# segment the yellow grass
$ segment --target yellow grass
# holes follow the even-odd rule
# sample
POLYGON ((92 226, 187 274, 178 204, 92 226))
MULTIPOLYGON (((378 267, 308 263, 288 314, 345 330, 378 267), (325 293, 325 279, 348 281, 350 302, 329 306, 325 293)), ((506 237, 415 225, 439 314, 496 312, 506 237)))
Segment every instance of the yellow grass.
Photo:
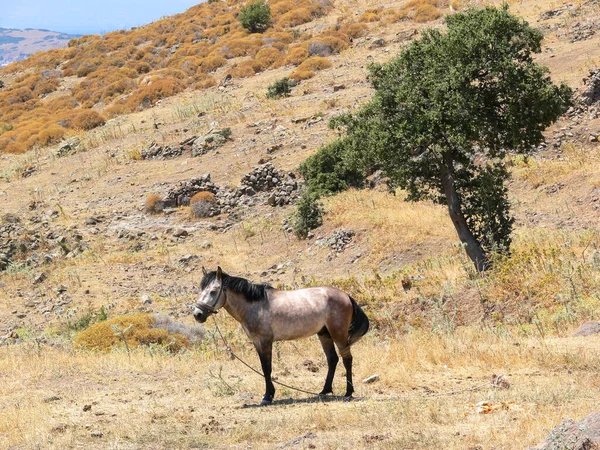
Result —
MULTIPOLYGON (((244 405, 257 405, 264 386, 259 377, 211 346, 177 356, 135 350, 131 355, 118 351, 101 355, 28 343, 0 348, 0 447, 76 448, 81 445, 91 448, 152 447, 186 448, 205 446, 213 448, 273 448, 311 432, 306 442, 321 448, 369 448, 462 449, 480 445, 508 449, 524 449, 541 441, 551 427, 565 417, 579 418, 592 411, 599 400, 598 341, 581 339, 525 340, 516 345, 510 334, 499 335, 477 328, 458 330, 455 335, 435 335, 416 333, 400 338, 379 338, 373 333, 354 347, 355 375, 357 401, 316 403, 309 396, 278 387, 274 406, 258 410, 244 405), (505 375, 510 383, 509 390, 491 387, 491 374, 505 375), (478 413, 475 404, 484 400, 502 407, 488 414, 478 413), (379 381, 367 386, 359 380, 378 373, 379 381)), ((318 343, 314 339, 293 344, 283 343, 276 347, 280 356, 274 357, 274 373, 279 380, 310 390, 320 389, 326 370, 318 343), (303 361, 310 358, 319 369, 316 373, 308 371, 303 361)), ((258 359, 243 337, 234 341, 237 352, 256 367, 258 359)), ((339 370, 334 385, 335 393, 343 391, 343 370, 339 370)), ((238 337, 240 331, 228 320, 221 325, 238 337)))

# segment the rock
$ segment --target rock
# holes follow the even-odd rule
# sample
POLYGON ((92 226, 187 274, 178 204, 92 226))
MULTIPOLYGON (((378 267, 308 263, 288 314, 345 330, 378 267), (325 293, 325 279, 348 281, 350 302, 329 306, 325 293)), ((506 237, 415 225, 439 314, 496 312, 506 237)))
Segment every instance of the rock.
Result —
POLYGON ((34 279, 34 284, 39 284, 45 281, 47 277, 46 273, 42 272, 41 271, 34 279))
POLYGON ((86 412, 91 410, 92 409, 92 405, 88 404, 83 406, 83 411, 86 412))
POLYGON ((153 303, 153 302, 149 295, 147 294, 143 294, 141 297, 141 303, 144 305, 149 305, 153 303))
POLYGON ((172 144, 167 146, 162 146, 154 142, 149 145, 150 146, 142 150, 141 155, 142 159, 146 160, 161 159, 171 159, 182 155, 183 152, 182 147, 179 147, 172 144))
POLYGON ((384 47, 386 46, 386 42, 385 39, 381 38, 375 38, 377 39, 373 39, 370 44, 370 48, 379 48, 384 47))
POLYGON ((590 321, 582 323, 579 328, 578 328, 573 335, 574 337, 581 336, 589 336, 595 334, 600 334, 600 322, 595 322, 590 321))
POLYGON ((375 374, 368 377, 363 380, 363 383, 368 384, 369 384, 373 383, 379 380, 379 375, 377 374, 375 374))
POLYGON ((587 78, 583 79, 584 85, 582 92, 579 97, 581 101, 584 105, 590 106, 596 103, 600 98, 600 68, 595 68, 590 71, 587 78))
POLYGON ((600 448, 600 412, 594 412, 577 422, 572 419, 568 419, 564 420, 552 430, 546 440, 531 450, 591 450, 600 448))
POLYGON ((64 142, 58 149, 56 153, 56 157, 65 157, 77 153, 81 148, 81 144, 78 138, 75 137, 64 142))
POLYGON ((190 234, 184 229, 178 229, 173 232, 173 236, 179 238, 183 238, 188 236, 190 234))
POLYGON ((198 256, 191 254, 187 254, 178 259, 178 262, 185 265, 188 264, 193 260, 198 259, 198 256))

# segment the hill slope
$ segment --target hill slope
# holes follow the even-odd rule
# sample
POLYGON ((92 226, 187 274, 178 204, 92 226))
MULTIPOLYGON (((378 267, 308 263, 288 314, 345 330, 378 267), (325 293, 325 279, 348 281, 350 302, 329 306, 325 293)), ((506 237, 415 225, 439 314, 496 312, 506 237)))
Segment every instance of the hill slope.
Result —
MULTIPOLYGON (((366 79, 368 61, 387 62, 425 26, 443 26, 441 19, 417 23, 408 2, 340 1, 325 4, 323 13, 299 25, 282 25, 281 37, 258 37, 263 45, 283 43, 280 63, 254 70, 260 47, 244 47, 255 38, 239 33, 235 21, 219 26, 229 44, 240 38, 246 55, 224 55, 232 49, 219 40, 204 42, 226 62, 209 73, 186 74, 177 90, 111 115, 111 107, 125 104, 148 81, 176 77, 168 70, 181 71, 186 57, 175 46, 195 33, 177 27, 191 17, 185 15, 140 28, 152 38, 130 43, 131 34, 83 38, 65 60, 55 51, 4 69, 0 75, 9 90, 25 88, 44 70, 58 70, 55 90, 29 98, 32 114, 13 106, 11 139, 17 142, 17 124, 36 119, 36 133, 66 114, 49 106, 50 101, 73 106, 69 112, 95 111, 107 121, 91 130, 64 126, 57 145, 36 145, 27 154, 0 154, 0 201, 4 207, 0 234, 0 328, 12 345, 1 348, 3 403, 0 414, 0 446, 70 448, 81 442, 101 448, 199 447, 271 447, 280 444, 341 448, 522 448, 534 445, 562 416, 586 414, 597 404, 597 353, 581 350, 596 345, 596 340, 563 339, 581 320, 597 318, 600 305, 599 158, 600 104, 576 106, 546 133, 547 145, 531 158, 513 158, 510 196, 517 222, 512 256, 483 278, 472 274, 444 208, 428 203, 406 203, 401 191, 393 195, 374 179, 375 189, 349 191, 327 199, 325 223, 307 241, 299 241, 287 230, 294 205, 277 202, 299 163, 335 135, 326 125, 327 120, 368 100, 372 91, 366 79), (189 307, 197 298, 202 265, 210 269, 220 265, 231 274, 288 287, 330 283, 350 292, 366 308, 374 329, 356 348, 356 381, 378 372, 381 382, 358 390, 370 398, 353 404, 311 402, 282 388, 277 397, 289 401, 267 411, 242 408, 245 403, 255 404, 262 381, 229 361, 214 343, 173 358, 156 348, 128 354, 125 350, 103 355, 71 350, 72 334, 82 321, 98 319, 102 307, 110 316, 130 311, 162 312, 191 323, 189 307), (266 87, 298 69, 288 58, 295 47, 307 50, 312 40, 358 22, 362 31, 325 59, 330 63, 293 88, 290 98, 267 99, 266 87), (110 42, 123 44, 107 54, 125 64, 117 69, 134 70, 135 53, 141 49, 151 71, 128 78, 127 91, 107 93, 108 59, 97 59, 99 73, 72 74, 110 42), (148 195, 180 200, 199 186, 216 194, 220 215, 194 218, 188 206, 173 206, 155 215, 144 211, 148 195), (248 180, 261 174, 271 162, 281 183, 264 193, 248 180), (492 373, 512 375, 514 390, 499 391, 487 382, 492 373), (473 405, 485 399, 500 405, 492 415, 479 415, 473 405), (462 391, 443 399, 428 395, 462 391), (214 81, 198 87, 198 79, 214 81)), ((550 68, 553 79, 581 89, 589 70, 600 63, 597 1, 548 4, 540 0, 523 0, 510 8, 545 30, 544 50, 536 59, 550 68)), ((275 374, 311 390, 318 388, 324 371, 317 343, 281 344, 275 374)), ((218 316, 235 349, 251 362, 257 360, 239 328, 229 317, 218 316)), ((218 4, 228 18, 238 6, 218 4)), ((438 11, 451 12, 448 3, 439 1, 438 11)))
POLYGON ((47 30, 33 29, 28 29, 24 30, 0 28, 0 67, 24 59, 37 52, 66 47, 71 39, 79 37, 79 35, 71 35, 47 30))

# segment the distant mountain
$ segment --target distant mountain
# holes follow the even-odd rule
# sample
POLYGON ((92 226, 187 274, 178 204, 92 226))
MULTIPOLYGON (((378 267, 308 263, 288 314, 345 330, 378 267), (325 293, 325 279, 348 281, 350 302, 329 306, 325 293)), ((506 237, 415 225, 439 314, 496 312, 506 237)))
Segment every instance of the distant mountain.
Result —
POLYGON ((74 38, 81 36, 79 35, 73 35, 41 29, 27 29, 23 30, 0 28, 0 67, 16 61, 24 59, 36 52, 66 47, 69 41, 74 38))

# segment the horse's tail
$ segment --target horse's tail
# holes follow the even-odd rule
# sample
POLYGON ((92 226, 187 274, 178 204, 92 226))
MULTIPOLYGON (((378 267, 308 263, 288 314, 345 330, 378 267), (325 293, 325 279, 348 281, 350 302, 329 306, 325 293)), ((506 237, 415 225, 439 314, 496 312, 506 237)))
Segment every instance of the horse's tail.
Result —
POLYGON ((365 335, 369 329, 369 319, 365 313, 352 297, 349 296, 349 298, 353 307, 353 313, 351 322, 349 328, 348 333, 349 331, 348 345, 351 345, 358 341, 361 337, 365 335))

